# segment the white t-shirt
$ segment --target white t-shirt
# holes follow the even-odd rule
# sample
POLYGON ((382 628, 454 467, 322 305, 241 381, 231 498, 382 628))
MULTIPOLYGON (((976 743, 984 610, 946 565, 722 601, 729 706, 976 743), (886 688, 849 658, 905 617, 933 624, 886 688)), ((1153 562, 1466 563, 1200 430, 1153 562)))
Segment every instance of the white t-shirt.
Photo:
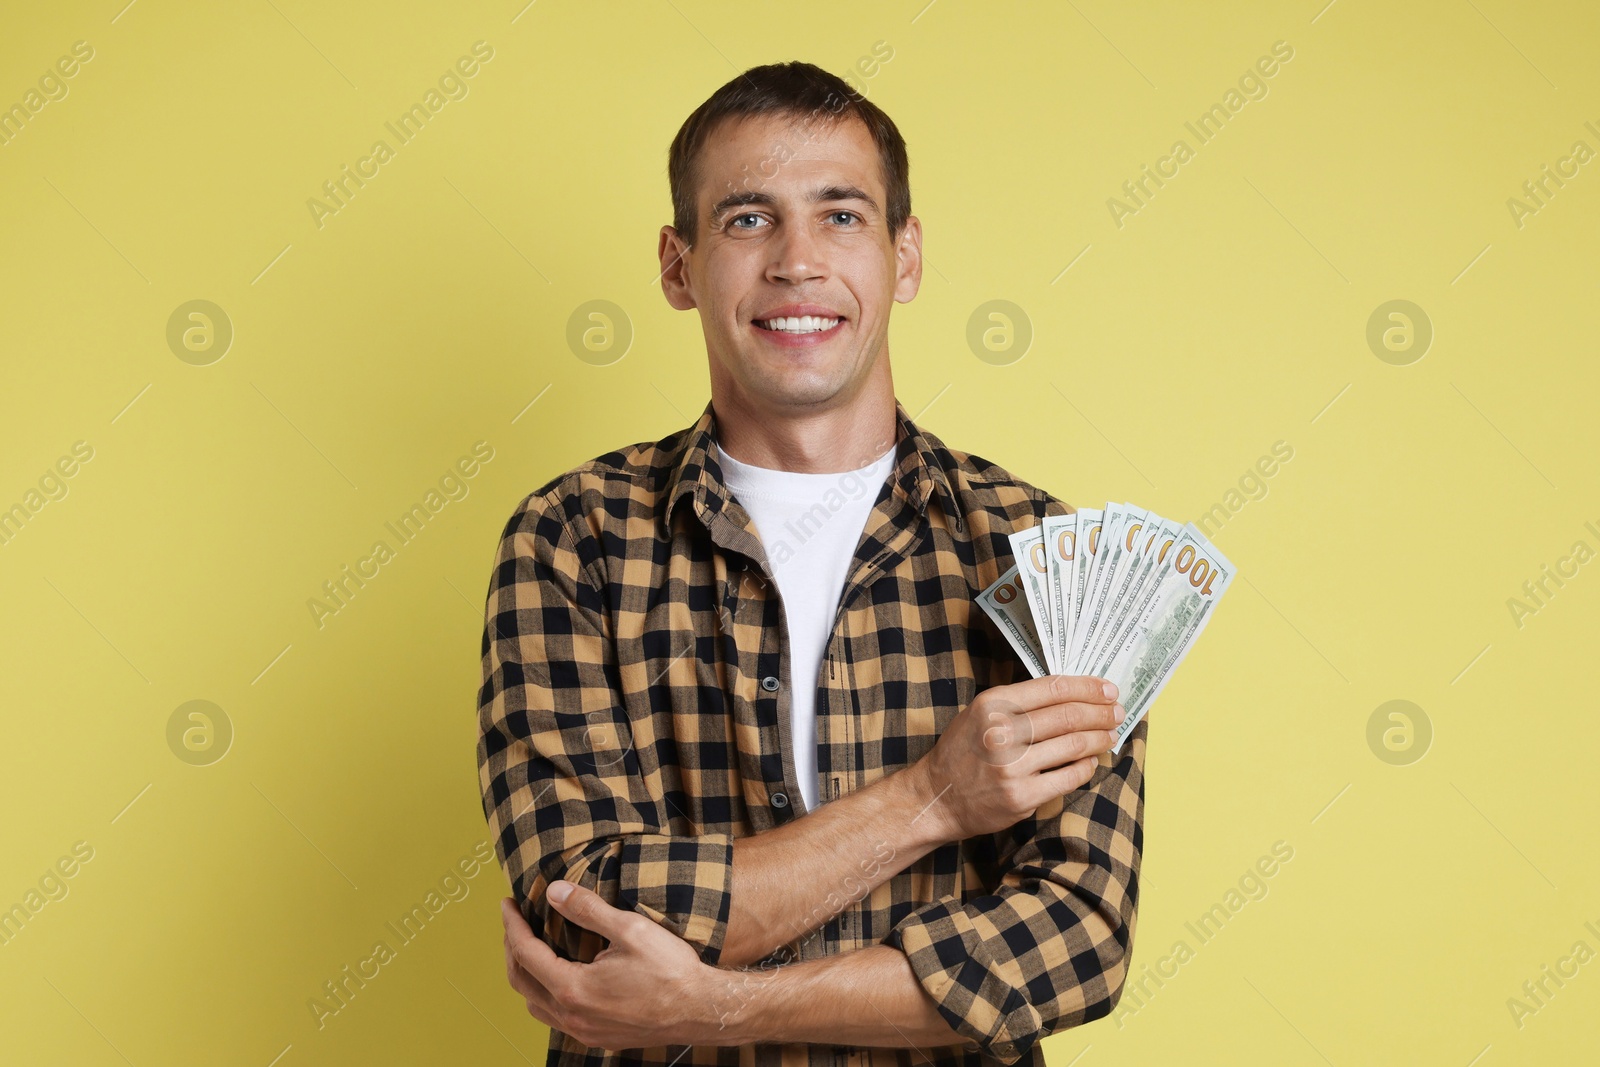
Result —
POLYGON ((808 812, 818 807, 815 702, 822 659, 832 630, 850 563, 876 498, 893 465, 895 446, 871 464, 855 471, 817 474, 770 469, 743 463, 719 448, 717 453, 726 485, 752 518, 777 582, 790 642, 792 731, 794 765, 808 812))

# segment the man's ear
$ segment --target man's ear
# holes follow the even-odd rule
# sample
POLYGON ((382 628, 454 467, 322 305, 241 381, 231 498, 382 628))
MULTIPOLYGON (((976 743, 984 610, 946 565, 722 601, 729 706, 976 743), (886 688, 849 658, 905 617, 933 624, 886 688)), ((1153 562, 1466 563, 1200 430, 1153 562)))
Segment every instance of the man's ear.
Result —
POLYGON ((896 240, 896 279, 893 298, 898 302, 909 303, 919 291, 923 264, 921 248, 922 240, 920 221, 914 216, 909 216, 896 240))
POLYGON ((661 230, 658 245, 658 256, 661 267, 660 279, 663 291, 670 305, 677 310, 689 310, 697 306, 691 290, 688 269, 689 264, 685 257, 691 249, 672 225, 664 225, 661 230))

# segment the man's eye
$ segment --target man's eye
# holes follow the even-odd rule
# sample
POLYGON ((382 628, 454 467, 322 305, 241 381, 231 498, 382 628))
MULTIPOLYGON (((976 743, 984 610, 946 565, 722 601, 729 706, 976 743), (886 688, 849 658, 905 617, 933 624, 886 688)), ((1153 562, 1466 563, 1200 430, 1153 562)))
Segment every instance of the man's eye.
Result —
POLYGON ((847 220, 858 219, 859 217, 852 212, 840 210, 832 213, 831 217, 837 220, 841 216, 847 220))
POLYGON ((754 228, 749 226, 740 226, 739 222, 744 219, 760 219, 759 215, 755 213, 746 213, 734 217, 730 221, 730 225, 734 228, 754 228))

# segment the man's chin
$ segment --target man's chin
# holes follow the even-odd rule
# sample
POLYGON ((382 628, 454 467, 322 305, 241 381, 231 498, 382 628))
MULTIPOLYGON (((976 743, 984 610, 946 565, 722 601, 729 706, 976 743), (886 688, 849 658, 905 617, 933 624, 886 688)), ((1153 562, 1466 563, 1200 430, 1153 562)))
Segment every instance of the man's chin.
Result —
POLYGON ((744 391, 753 400, 767 410, 800 413, 806 410, 827 405, 841 394, 843 388, 841 383, 831 378, 821 379, 811 372, 765 376, 757 382, 750 383, 744 391))

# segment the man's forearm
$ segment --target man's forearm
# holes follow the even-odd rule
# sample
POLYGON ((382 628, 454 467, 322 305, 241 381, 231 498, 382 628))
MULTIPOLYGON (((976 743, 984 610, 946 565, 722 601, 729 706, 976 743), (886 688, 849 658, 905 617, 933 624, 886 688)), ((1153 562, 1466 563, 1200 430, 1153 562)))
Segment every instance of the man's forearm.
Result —
POLYGON ((767 832, 737 839, 733 848, 730 913, 719 966, 738 967, 764 959, 775 949, 813 931, 884 882, 948 840, 939 808, 948 800, 937 798, 920 764, 914 764, 853 793, 837 798, 796 820, 767 832))
POLYGON ((764 969, 717 971, 704 1003, 710 1016, 697 1022, 693 1043, 725 1046, 758 1043, 810 1043, 928 1049, 958 1045, 978 1047, 951 1028, 918 980, 905 954, 892 946, 876 945, 847 953, 764 969))

